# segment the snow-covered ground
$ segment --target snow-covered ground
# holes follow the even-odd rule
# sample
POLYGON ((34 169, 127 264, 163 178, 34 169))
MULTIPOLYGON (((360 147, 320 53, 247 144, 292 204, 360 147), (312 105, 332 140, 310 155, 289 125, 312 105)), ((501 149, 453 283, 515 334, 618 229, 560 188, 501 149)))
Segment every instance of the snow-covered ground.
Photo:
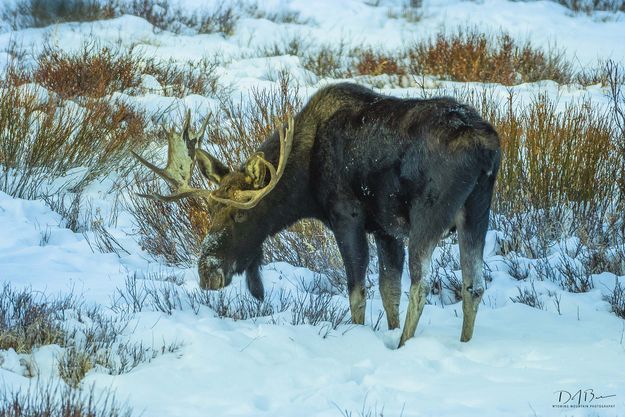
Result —
MULTIPOLYGON (((625 416, 625 322, 613 314, 603 296, 613 288, 617 277, 609 272, 594 276, 595 289, 583 294, 568 293, 550 281, 532 281, 545 307, 541 310, 510 300, 519 294, 517 286, 530 288, 531 282, 513 280, 497 242, 508 237, 500 231, 489 231, 484 257, 492 275, 478 316, 474 338, 468 343, 459 343, 462 312, 461 304, 427 304, 415 337, 401 349, 395 349, 401 333, 373 327, 382 308, 377 289, 368 303, 365 326, 342 325, 331 331, 324 325, 290 325, 290 313, 239 321, 219 318, 205 306, 196 313, 187 305, 168 314, 147 309, 135 314, 123 337, 159 349, 164 343, 180 344, 174 353, 164 353, 122 375, 111 375, 96 367, 88 373, 82 385, 95 384, 96 390, 112 389, 137 412, 149 417, 194 416, 336 416, 372 412, 386 416, 625 416), (563 390, 574 394, 582 389, 581 408, 558 408, 563 390)), ((231 86, 236 97, 253 87, 274 85, 274 73, 285 67, 301 85, 304 98, 328 82, 305 70, 297 57, 259 57, 258 48, 300 35, 317 43, 346 42, 349 46, 368 45, 394 50, 416 39, 427 38, 441 29, 474 26, 484 31, 506 30, 515 37, 544 47, 557 46, 582 66, 610 58, 625 63, 625 14, 574 15, 554 2, 425 0, 422 19, 415 23, 392 17, 388 10, 401 9, 402 1, 380 1, 378 7, 359 0, 332 1, 274 0, 265 5, 269 10, 297 10, 306 24, 279 24, 263 19, 243 19, 238 22, 233 36, 176 34, 154 30, 146 20, 131 16, 89 23, 71 23, 39 29, 28 29, 0 34, 0 51, 15 41, 35 53, 48 41, 70 51, 90 39, 135 47, 149 55, 184 61, 220 54, 219 82, 231 86)), ((150 273, 167 271, 181 276, 181 289, 194 290, 198 288, 196 270, 168 268, 140 248, 129 213, 121 212, 112 233, 130 254, 95 253, 89 244, 89 236, 66 229, 60 215, 39 200, 32 201, 13 198, 0 191, 0 279, 14 286, 48 294, 75 292, 85 303, 110 308, 129 276, 149 277, 150 273)), ((522 101, 541 91, 560 98, 560 104, 588 96, 598 105, 608 103, 603 87, 560 86, 550 81, 513 87, 522 101)), ((200 116, 219 107, 215 99, 192 95, 181 99, 150 94, 124 98, 151 111, 172 106, 171 118, 178 120, 180 108, 190 107, 200 116)), ((301 293, 316 274, 281 262, 264 266, 263 279, 266 288, 301 293)), ((27 387, 38 380, 26 377, 18 353, 0 350, 0 387, 10 390, 27 387)), ((58 378, 57 361, 63 350, 57 346, 43 346, 32 353, 39 379, 58 378)), ((109 180, 92 184, 84 194, 106 217, 113 206, 109 180)), ((567 245, 553 247, 548 261, 554 266, 567 252, 567 245)), ((211 7, 212 3, 194 0, 177 0, 188 9, 211 7)), ((419 95, 416 88, 382 90, 400 96, 419 95)), ((236 277, 227 292, 245 291, 243 277, 236 277)), ((506 96, 508 87, 492 86, 494 93, 506 96)), ((345 296, 335 295, 334 301, 347 307, 345 296)), ((0 66, 10 58, 0 52, 0 66)), ((403 317, 408 300, 403 297, 401 311, 403 317)), ((442 83, 443 88, 454 88, 458 83, 442 83)), ((408 289, 408 276, 403 276, 403 289, 408 289)))

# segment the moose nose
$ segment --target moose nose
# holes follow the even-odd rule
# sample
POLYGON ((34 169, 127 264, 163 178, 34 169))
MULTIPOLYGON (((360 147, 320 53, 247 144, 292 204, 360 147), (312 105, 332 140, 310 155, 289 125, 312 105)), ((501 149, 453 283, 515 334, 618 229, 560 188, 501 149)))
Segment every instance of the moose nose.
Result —
POLYGON ((200 283, 200 287, 204 289, 211 290, 215 290, 220 289, 225 287, 226 283, 225 275, 222 268, 218 268, 211 271, 207 271, 200 267, 199 269, 200 283))

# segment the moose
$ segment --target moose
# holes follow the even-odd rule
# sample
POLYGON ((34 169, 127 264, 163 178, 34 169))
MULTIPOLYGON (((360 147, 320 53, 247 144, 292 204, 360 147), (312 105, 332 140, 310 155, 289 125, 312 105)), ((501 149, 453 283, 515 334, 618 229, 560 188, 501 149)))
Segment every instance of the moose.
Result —
POLYGON ((260 272, 263 240, 303 218, 319 219, 333 232, 345 266, 351 316, 353 324, 365 324, 365 277, 369 260, 367 234, 374 235, 379 263, 379 287, 389 329, 400 327, 399 308, 401 293, 401 277, 405 256, 404 239, 408 238, 409 302, 399 347, 413 337, 431 287, 430 259, 437 242, 450 231, 457 230, 462 277, 463 322, 460 341, 471 340, 478 307, 485 289, 483 274, 483 251, 494 185, 500 162, 499 138, 494 128, 471 107, 448 97, 425 99, 405 99, 379 94, 358 84, 340 83, 322 88, 312 96, 302 110, 275 131, 239 169, 232 171, 215 157, 199 147, 207 122, 197 131, 190 129, 190 112, 186 115, 182 132, 169 131, 167 164, 163 170, 136 154, 138 160, 170 184, 171 195, 148 194, 143 196, 166 202, 192 197, 204 198, 209 202, 212 224, 202 244, 198 267, 200 286, 205 289, 220 289, 230 284, 234 274, 245 273, 247 286, 253 296, 262 301, 264 293, 260 272), (218 187, 214 190, 193 188, 189 182, 196 164, 204 176, 218 187))

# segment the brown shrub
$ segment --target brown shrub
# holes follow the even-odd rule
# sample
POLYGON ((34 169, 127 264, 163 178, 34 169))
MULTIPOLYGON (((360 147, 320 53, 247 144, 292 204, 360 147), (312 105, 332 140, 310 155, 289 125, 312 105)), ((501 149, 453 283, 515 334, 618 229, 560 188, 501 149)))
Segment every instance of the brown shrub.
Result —
MULTIPOLYGON (((210 226, 210 217, 206 201, 199 199, 187 199, 171 204, 145 199, 132 192, 125 206, 133 216, 140 238, 139 242, 142 248, 153 255, 160 256, 170 265, 193 266, 198 258, 202 241, 210 226)), ((136 178, 134 191, 141 194, 151 193, 158 188, 158 181, 136 178)))
POLYGON ((619 218, 625 199, 619 185, 624 181, 625 154, 620 150, 617 132, 613 127, 611 110, 585 99, 558 106, 558 101, 540 93, 524 105, 519 103, 521 99, 512 92, 503 101, 494 96, 491 90, 464 90, 455 93, 461 101, 472 103, 495 127, 501 139, 502 160, 494 196, 492 227, 511 236, 512 240, 505 243, 510 251, 515 251, 532 258, 545 257, 552 243, 567 236, 577 236, 590 248, 604 251, 609 246, 621 244, 625 225, 619 218))
POLYGON ((63 100, 57 101, 52 97, 42 100, 34 88, 17 86, 8 78, 0 93, 0 189, 14 196, 33 198, 41 193, 40 186, 51 178, 64 175, 72 168, 87 167, 86 173, 74 187, 79 189, 101 174, 117 170, 122 173, 131 168, 128 150, 142 148, 151 134, 147 129, 147 118, 123 102, 115 103, 94 99, 83 100, 81 107, 63 100))
POLYGON ((343 63, 346 53, 344 42, 341 42, 338 47, 331 45, 324 45, 316 50, 307 49, 305 54, 301 56, 302 64, 305 68, 320 77, 343 78, 346 74, 346 70, 343 63))
POLYGON ((361 52, 357 51, 352 52, 355 56, 355 71, 356 75, 368 75, 375 76, 383 74, 394 75, 405 75, 406 71, 400 62, 398 58, 376 51, 369 49, 361 52))
POLYGON ((218 65, 215 59, 204 58, 196 62, 190 61, 182 65, 177 64, 172 60, 165 60, 163 61, 152 58, 144 60, 142 64, 142 73, 154 76, 164 89, 165 95, 179 97, 183 97, 189 94, 208 95, 217 95, 219 89, 216 71, 218 65))
POLYGON ((15 65, 10 65, 7 75, 11 82, 18 85, 34 81, 44 86, 64 99, 77 99, 81 97, 99 98, 118 91, 133 95, 143 74, 154 76, 163 88, 165 96, 183 97, 189 94, 210 95, 217 95, 219 91, 218 78, 216 74, 217 64, 216 57, 210 58, 206 57, 198 61, 189 61, 180 65, 173 60, 162 60, 133 53, 132 49, 126 50, 99 46, 95 43, 87 42, 76 52, 67 52, 48 44, 37 58, 36 69, 30 71, 15 65))
POLYGON ((536 48, 528 42, 522 45, 517 44, 510 35, 503 33, 493 37, 479 32, 475 29, 461 30, 454 34, 439 33, 433 40, 417 43, 407 52, 411 63, 411 69, 414 74, 427 74, 458 81, 494 82, 509 85, 548 79, 561 83, 569 83, 572 77, 570 65, 564 58, 561 52, 553 51, 545 52, 536 48))
POLYGON ((618 155, 614 146, 611 127, 605 110, 600 110, 587 100, 568 104, 563 111, 558 111, 556 101, 541 93, 527 107, 513 109, 513 98, 509 98, 507 111, 495 120, 495 125, 502 138, 503 159, 497 192, 496 206, 500 208, 519 209, 529 206, 538 209, 551 209, 555 207, 593 210, 610 202, 614 195, 615 165, 622 156, 618 155))
POLYGON ((33 75, 34 81, 43 85, 67 100, 81 96, 100 97, 137 85, 139 72, 137 65, 138 61, 129 53, 124 53, 106 47, 98 48, 94 43, 85 43, 78 53, 74 54, 47 46, 38 58, 38 66, 33 75))

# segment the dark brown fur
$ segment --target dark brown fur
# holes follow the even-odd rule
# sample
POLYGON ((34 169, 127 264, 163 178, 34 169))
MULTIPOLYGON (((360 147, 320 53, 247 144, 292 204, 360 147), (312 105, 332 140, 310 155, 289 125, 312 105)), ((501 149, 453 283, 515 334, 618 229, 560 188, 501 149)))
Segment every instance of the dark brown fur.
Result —
MULTIPOLYGON (((364 282, 368 259, 367 233, 374 234, 380 261, 380 287, 390 327, 398 327, 399 281, 404 260, 404 238, 409 237, 410 271, 413 284, 421 282, 423 266, 439 238, 453 227, 459 227, 461 251, 465 252, 464 267, 476 269, 472 263, 480 262, 494 182, 499 164, 499 139, 491 125, 480 117, 475 110, 450 98, 404 99, 381 95, 361 86, 346 83, 329 86, 316 93, 296 117, 293 148, 284 175, 275 188, 254 208, 244 211, 222 206, 218 208, 213 228, 207 236, 199 266, 200 276, 205 283, 219 267, 224 275, 224 286, 229 283, 233 273, 246 273, 249 290, 260 300, 264 295, 259 269, 262 259, 262 244, 265 239, 303 218, 318 218, 333 231, 346 268, 353 320, 360 324, 364 319, 364 282)), ((241 172, 228 174, 222 165, 215 166, 223 177, 219 193, 226 196, 238 187, 252 188, 241 172)), ((279 138, 275 133, 259 148, 270 162, 278 164, 279 138)), ((478 299, 485 288, 473 288, 473 279, 464 286, 478 299)))

